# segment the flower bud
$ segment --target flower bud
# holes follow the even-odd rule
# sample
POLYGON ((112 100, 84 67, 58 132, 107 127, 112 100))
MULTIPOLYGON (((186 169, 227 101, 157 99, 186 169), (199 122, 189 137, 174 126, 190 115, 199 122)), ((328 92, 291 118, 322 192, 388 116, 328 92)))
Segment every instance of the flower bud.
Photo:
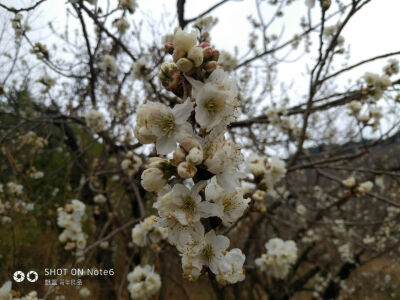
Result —
POLYGON ((322 7, 324 10, 328 10, 330 8, 331 4, 331 0, 323 0, 322 3, 322 7))
POLYGON ((253 200, 258 201, 263 201, 266 195, 266 192, 262 190, 256 190, 256 191, 252 196, 253 200))
POLYGON ((167 42, 166 44, 165 42, 164 48, 167 53, 172 54, 174 51, 174 47, 172 42, 167 42))
POLYGON ((350 177, 342 181, 342 184, 347 188, 351 188, 355 186, 356 182, 355 178, 354 177, 350 177))
POLYGON ((167 184, 167 180, 165 178, 163 173, 160 169, 156 168, 149 168, 144 171, 141 176, 141 184, 145 190, 149 191, 150 192, 158 192, 167 184))
POLYGON ((216 61, 218 61, 220 54, 220 53, 217 49, 213 49, 212 55, 212 59, 216 61))
POLYGON ((367 193, 371 191, 373 187, 373 183, 371 181, 367 181, 360 184, 355 188, 355 192, 356 196, 363 196, 367 193))
POLYGON ((173 54, 172 53, 174 62, 176 62, 180 59, 185 57, 186 54, 184 50, 177 48, 179 49, 174 49, 173 54))
POLYGON ((200 43, 199 47, 204 48, 204 49, 210 47, 210 44, 207 42, 204 42, 200 43))
POLYGON ((177 170, 178 174, 181 178, 186 179, 193 178, 195 175, 197 171, 197 168, 193 165, 186 161, 179 164, 177 170))
POLYGON ((351 113, 357 114, 361 111, 362 107, 362 104, 358 101, 354 100, 350 102, 347 106, 347 108, 348 108, 353 112, 351 113))
POLYGON ((178 68, 175 63, 165 62, 161 65, 161 67, 158 76, 161 82, 166 89, 170 91, 177 89, 180 81, 180 76, 181 74, 178 68))
POLYGON ((182 72, 187 73, 192 70, 193 66, 193 62, 186 58, 180 58, 177 62, 177 66, 182 72))
POLYGON ((201 148, 201 146, 200 144, 195 138, 191 137, 187 137, 182 141, 181 140, 180 144, 186 152, 189 152, 192 148, 197 147, 197 148, 201 148))
POLYGON ((217 67, 217 62, 215 61, 209 61, 204 65, 204 69, 205 71, 210 73, 214 71, 217 67))
POLYGON ((189 50, 188 57, 191 61, 192 60, 196 68, 197 67, 198 67, 202 64, 203 60, 203 50, 201 47, 195 46, 189 50))
POLYGON ((75 249, 76 245, 74 242, 67 242, 64 248, 67 252, 68 251, 75 249))
POLYGON ((267 208, 263 203, 257 202, 256 202, 253 208, 255 212, 256 211, 260 213, 266 213, 267 209, 267 208))
POLYGON ((147 168, 157 168, 162 169, 163 164, 167 162, 167 160, 163 158, 159 157, 152 157, 147 160, 149 160, 149 164, 148 164, 147 168))
POLYGON ((198 165, 202 163, 204 157, 203 155, 203 151, 200 149, 195 147, 190 150, 188 155, 186 156, 186 160, 191 163, 195 165, 198 165))
POLYGON ((204 48, 203 53, 204 60, 205 59, 211 59, 213 55, 213 49, 210 47, 206 47, 208 48, 204 48))
POLYGON ((186 156, 186 152, 181 148, 179 148, 175 150, 173 154, 173 159, 171 160, 171 164, 174 166, 178 166, 180 163, 184 161, 186 156))
POLYGON ((365 114, 364 115, 360 115, 358 118, 359 121, 366 123, 370 120, 370 116, 365 114))

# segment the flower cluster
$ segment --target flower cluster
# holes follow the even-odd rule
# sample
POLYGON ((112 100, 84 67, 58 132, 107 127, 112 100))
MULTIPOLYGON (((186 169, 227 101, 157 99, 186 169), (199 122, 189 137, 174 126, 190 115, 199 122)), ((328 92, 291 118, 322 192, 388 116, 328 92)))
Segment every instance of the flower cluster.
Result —
POLYGON ((350 177, 342 181, 343 186, 348 189, 353 194, 357 197, 363 196, 365 195, 372 190, 374 184, 370 181, 366 181, 358 184, 355 178, 354 177, 350 177))
POLYGON ((13 17, 15 18, 11 19, 12 27, 14 29, 16 38, 19 38, 23 33, 23 27, 21 22, 23 18, 22 14, 18 13, 13 17))
POLYGON ((250 171, 253 175, 257 177, 262 178, 261 182, 265 184, 267 188, 271 189, 285 176, 286 172, 286 167, 284 161, 275 156, 271 157, 268 159, 255 155, 254 155, 249 158, 248 163, 248 167, 250 171))
POLYGON ((388 62, 388 63, 383 69, 384 73, 388 76, 391 76, 399 73, 399 64, 398 60, 394 59, 390 59, 388 62))
POLYGON ((123 17, 113 22, 113 26, 117 28, 117 29, 120 34, 124 34, 126 31, 130 26, 130 25, 127 20, 123 17))
POLYGON ((119 8, 124 10, 128 10, 132 15, 134 13, 138 5, 136 0, 120 0, 119 4, 119 8))
POLYGON ((140 247, 144 247, 150 243, 155 244, 159 242, 163 239, 166 239, 168 234, 168 230, 156 225, 157 217, 153 215, 151 215, 141 222, 135 226, 132 230, 132 240, 134 244, 140 247))
POLYGON ((47 93, 52 87, 53 86, 55 85, 56 81, 56 80, 52 78, 47 75, 43 75, 36 81, 40 83, 45 87, 43 88, 45 89, 41 90, 42 95, 43 94, 47 93))
POLYGON ((280 279, 284 279, 288 274, 291 266, 296 262, 297 258, 297 247, 294 241, 284 241, 278 238, 274 238, 265 243, 265 248, 267 249, 267 253, 261 254, 263 255, 255 260, 255 264, 259 267, 261 271, 267 271, 271 275, 276 278, 280 279))
POLYGON ((24 192, 24 187, 21 185, 11 181, 5 185, 0 183, 0 215, 2 224, 10 223, 12 220, 12 218, 6 214, 8 214, 13 212, 17 212, 25 214, 34 209, 34 203, 29 203, 22 200, 24 192))
POLYGON ((140 300, 145 300, 149 298, 153 295, 160 289, 161 285, 161 279, 159 275, 154 272, 154 267, 149 265, 145 265, 144 267, 136 266, 134 270, 127 275, 128 283, 128 290, 131 296, 131 299, 140 300))
POLYGON ((18 137, 19 141, 20 141, 21 145, 27 145, 34 148, 34 149, 39 150, 43 149, 48 143, 49 142, 45 139, 39 136, 34 132, 32 131, 30 131, 25 134, 18 137))
POLYGON ((372 96, 375 100, 379 100, 382 96, 384 92, 388 87, 392 85, 390 78, 386 75, 379 76, 378 74, 368 72, 364 75, 364 79, 368 87, 371 91, 372 96))
POLYGON ((134 154, 130 151, 129 151, 125 154, 125 158, 122 160, 121 165, 122 170, 129 176, 132 176, 137 173, 142 164, 142 159, 138 156, 134 154))
POLYGON ((59 227, 64 228, 63 232, 59 235, 59 239, 62 243, 66 243, 65 250, 71 250, 75 249, 75 254, 80 262, 84 260, 84 254, 83 250, 85 249, 87 242, 87 236, 82 230, 82 220, 85 216, 85 204, 78 200, 74 199, 71 203, 57 209, 58 215, 57 219, 57 223, 59 227))
MULTIPOLYGON (((141 185, 148 191, 157 193, 157 199, 153 206, 158 210, 159 218, 156 224, 168 230, 168 242, 176 247, 182 257, 183 276, 193 281, 199 277, 204 267, 208 268, 215 276, 216 280, 222 284, 231 284, 244 280, 243 266, 245 258, 240 249, 228 250, 230 242, 227 237, 216 233, 215 229, 220 223, 224 226, 231 226, 242 216, 250 200, 243 197, 243 192, 240 186, 242 155, 239 147, 225 138, 226 125, 233 121, 237 114, 238 101, 235 81, 224 71, 217 66, 219 52, 204 42, 197 46, 197 31, 187 33, 178 28, 173 38, 173 42, 167 42, 165 49, 173 56, 174 62, 163 63, 159 76, 164 87, 179 96, 183 90, 186 100, 178 99, 178 103, 171 107, 162 103, 148 102, 140 106, 137 111, 135 134, 139 141, 144 144, 156 143, 156 150, 159 155, 169 155, 169 157, 151 157, 142 176, 141 185), (220 219, 218 224, 214 224, 210 219, 220 219)), ((146 230, 141 223, 133 231, 138 244, 145 243, 146 230)))

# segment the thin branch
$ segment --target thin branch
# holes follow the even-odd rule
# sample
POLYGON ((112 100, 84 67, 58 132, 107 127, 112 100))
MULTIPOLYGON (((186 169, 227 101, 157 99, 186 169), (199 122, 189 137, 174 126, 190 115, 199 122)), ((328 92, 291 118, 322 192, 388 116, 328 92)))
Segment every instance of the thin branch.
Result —
POLYGON ((13 7, 9 7, 5 5, 0 3, 0 7, 1 7, 13 13, 17 13, 25 11, 25 12, 28 11, 32 10, 39 6, 39 5, 43 3, 48 0, 40 0, 32 6, 25 8, 23 8, 17 9, 13 7))

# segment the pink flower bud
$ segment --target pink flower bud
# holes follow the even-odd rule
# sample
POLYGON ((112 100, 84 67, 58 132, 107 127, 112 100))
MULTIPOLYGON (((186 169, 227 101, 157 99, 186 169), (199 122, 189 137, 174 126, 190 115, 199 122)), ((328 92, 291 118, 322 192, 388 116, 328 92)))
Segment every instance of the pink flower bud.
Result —
POLYGON ((217 49, 213 49, 212 55, 212 59, 216 61, 218 61, 220 53, 217 49))
POLYGON ((165 42, 164 48, 167 53, 172 54, 174 50, 174 47, 172 42, 167 42, 166 44, 165 42))
POLYGON ((210 44, 207 42, 202 42, 199 46, 202 48, 206 48, 210 47, 210 44))
POLYGON ((211 59, 213 55, 213 49, 209 47, 205 48, 204 47, 203 54, 204 59, 211 59))

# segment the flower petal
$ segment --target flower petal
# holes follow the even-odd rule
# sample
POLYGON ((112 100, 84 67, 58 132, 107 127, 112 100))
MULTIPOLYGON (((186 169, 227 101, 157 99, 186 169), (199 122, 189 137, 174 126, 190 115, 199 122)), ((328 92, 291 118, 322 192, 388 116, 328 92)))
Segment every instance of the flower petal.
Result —
POLYGON ((170 137, 167 136, 169 135, 165 135, 157 140, 156 145, 156 149, 158 154, 160 154, 165 155, 170 153, 176 149, 176 142, 174 138, 170 137))
POLYGON ((175 118, 175 123, 178 124, 182 124, 187 121, 187 120, 190 116, 191 112, 192 112, 194 103, 190 101, 190 98, 188 98, 184 103, 180 104, 176 104, 172 110, 173 114, 175 118))
POLYGON ((191 125, 189 122, 185 122, 185 123, 178 125, 177 126, 174 132, 173 137, 176 142, 180 142, 181 141, 185 138, 193 135, 193 130, 191 125))

